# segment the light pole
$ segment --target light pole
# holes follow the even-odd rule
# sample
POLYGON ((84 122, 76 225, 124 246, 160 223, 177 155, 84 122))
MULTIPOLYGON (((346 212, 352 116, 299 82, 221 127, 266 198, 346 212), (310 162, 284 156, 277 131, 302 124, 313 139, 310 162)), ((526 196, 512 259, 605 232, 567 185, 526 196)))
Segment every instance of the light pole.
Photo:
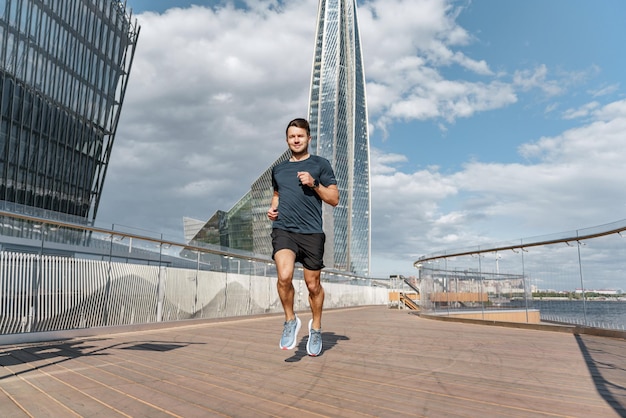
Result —
POLYGON ((498 279, 499 273, 499 259, 503 258, 502 257, 497 251, 496 253, 496 276, 498 279))

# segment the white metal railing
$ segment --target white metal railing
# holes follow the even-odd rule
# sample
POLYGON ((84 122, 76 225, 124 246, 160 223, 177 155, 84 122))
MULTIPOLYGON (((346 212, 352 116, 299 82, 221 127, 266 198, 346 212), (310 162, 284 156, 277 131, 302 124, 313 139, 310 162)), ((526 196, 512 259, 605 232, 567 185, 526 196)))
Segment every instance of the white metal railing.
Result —
MULTIPOLYGON (((200 271, 188 269, 71 258, 67 257, 0 252, 0 334, 7 334, 148 323, 196 318, 210 318, 257 314, 283 311, 275 288, 275 278, 216 271, 200 271)), ((327 296, 325 306, 329 308, 387 303, 387 289, 326 282, 327 296)), ((305 309, 309 306, 307 297, 299 296, 296 302, 296 309, 305 309)), ((307 293, 301 279, 295 282, 298 296, 307 293)))
MULTIPOLYGON (((198 318, 210 318, 283 312, 276 290, 275 267, 271 259, 243 252, 207 246, 201 243, 184 243, 122 231, 114 227, 109 229, 0 211, 0 336, 51 331, 74 330, 123 325, 133 325, 198 318)), ((322 278, 326 292, 325 307, 330 308, 388 303, 388 288, 372 286, 370 279, 344 272, 325 269, 322 278)), ((296 298, 296 310, 309 309, 301 267, 295 274, 296 298)))

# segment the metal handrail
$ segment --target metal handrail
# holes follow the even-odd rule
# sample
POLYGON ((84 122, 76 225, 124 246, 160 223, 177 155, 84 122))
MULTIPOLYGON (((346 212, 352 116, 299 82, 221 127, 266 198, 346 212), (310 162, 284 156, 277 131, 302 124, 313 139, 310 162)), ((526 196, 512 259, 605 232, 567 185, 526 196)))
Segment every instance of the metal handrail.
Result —
POLYGON ((561 233, 570 235, 559 238, 547 238, 556 234, 532 238, 526 238, 527 242, 520 238, 520 244, 493 244, 483 248, 479 247, 471 249, 455 250, 429 254, 421 257, 412 264, 416 268, 420 268, 422 263, 438 259, 462 256, 511 250, 524 250, 525 248, 549 245, 560 243, 578 242, 589 239, 616 234, 626 231, 626 219, 616 222, 569 232, 561 233), (591 231, 586 233, 583 231, 591 231))
MULTIPOLYGON (((218 256, 228 257, 232 257, 251 262, 271 264, 275 262, 269 257, 237 250, 233 249, 220 249, 194 241, 187 243, 183 243, 171 240, 117 230, 55 219, 51 219, 30 215, 13 212, 0 209, 0 217, 3 216, 42 225, 45 224, 63 228, 67 228, 92 233, 98 233, 106 235, 113 235, 118 237, 129 238, 152 243, 165 247, 179 247, 185 250, 211 254, 218 256)), ((323 273, 333 275, 339 275, 346 279, 352 279, 361 280, 370 278, 347 271, 325 268, 323 273)))

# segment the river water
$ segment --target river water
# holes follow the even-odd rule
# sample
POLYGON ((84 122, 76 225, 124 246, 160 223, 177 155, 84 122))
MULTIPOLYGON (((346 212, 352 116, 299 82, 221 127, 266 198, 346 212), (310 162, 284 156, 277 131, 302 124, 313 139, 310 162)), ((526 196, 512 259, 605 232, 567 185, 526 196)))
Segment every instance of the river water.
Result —
POLYGON ((528 306, 540 310, 542 320, 558 321, 581 325, 604 328, 622 330, 626 329, 626 301, 572 300, 531 300, 528 306))

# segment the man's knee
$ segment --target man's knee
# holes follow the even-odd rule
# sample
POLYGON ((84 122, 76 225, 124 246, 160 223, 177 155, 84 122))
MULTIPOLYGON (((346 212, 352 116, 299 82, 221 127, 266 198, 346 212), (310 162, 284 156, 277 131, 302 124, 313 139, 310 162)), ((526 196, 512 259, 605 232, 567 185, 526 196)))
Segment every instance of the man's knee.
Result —
POLYGON ((309 294, 313 295, 317 295, 322 292, 323 292, 323 288, 320 282, 318 281, 314 281, 312 282, 307 282, 307 287, 309 294))
POLYGON ((277 270, 277 278, 280 284, 281 283, 291 283, 293 279, 293 269, 287 266, 288 267, 278 267, 277 270))
POLYGON ((278 283, 281 285, 288 285, 292 283, 292 277, 289 275, 280 275, 279 273, 278 278, 278 283))
POLYGON ((288 275, 282 275, 278 274, 277 286, 280 288, 288 289, 293 287, 293 283, 292 276, 288 275))

